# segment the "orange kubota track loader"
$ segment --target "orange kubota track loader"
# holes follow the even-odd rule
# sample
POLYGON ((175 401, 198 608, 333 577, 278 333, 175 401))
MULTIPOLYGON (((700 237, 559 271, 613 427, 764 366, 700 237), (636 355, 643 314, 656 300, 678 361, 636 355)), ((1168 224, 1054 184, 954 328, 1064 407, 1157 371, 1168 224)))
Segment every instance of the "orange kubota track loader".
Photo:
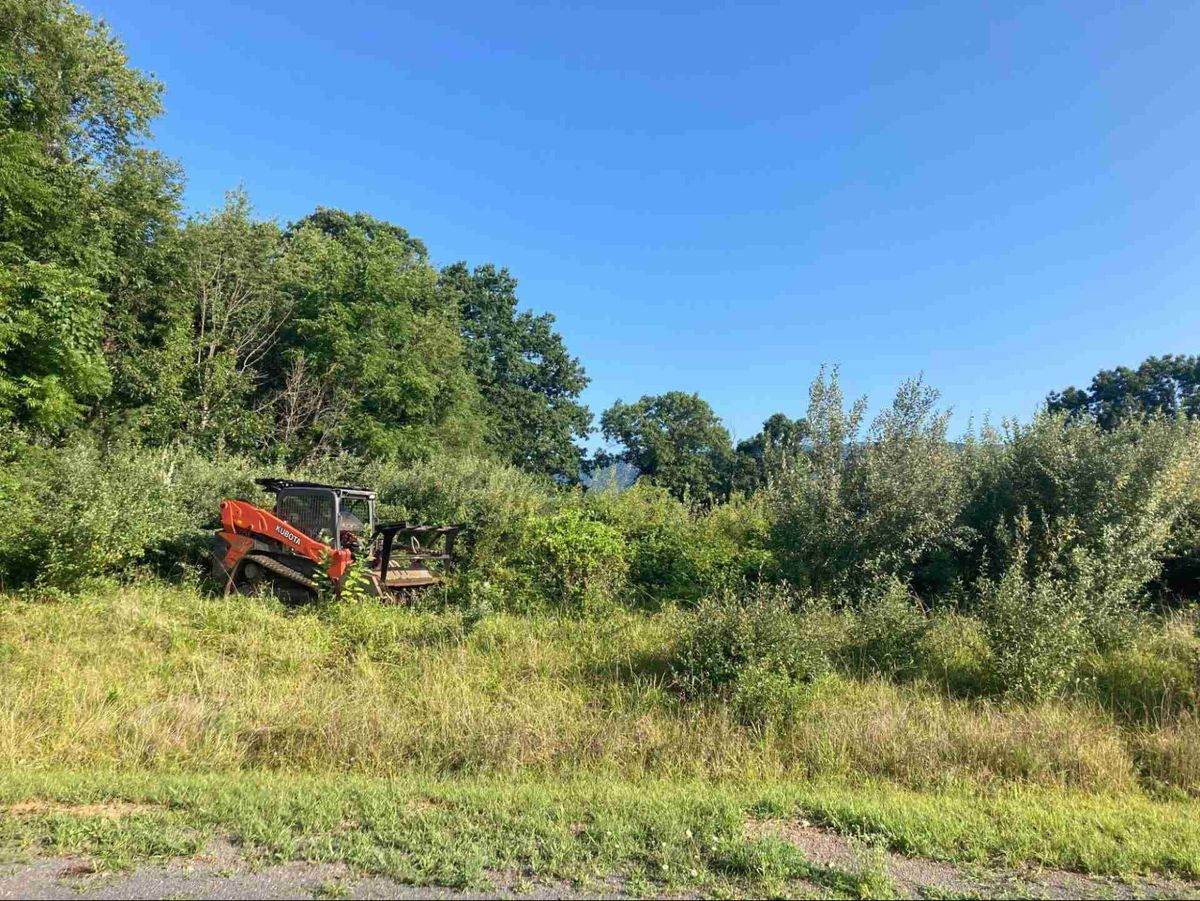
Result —
POLYGON ((455 540, 463 526, 428 526, 405 522, 375 523, 375 492, 365 488, 266 478, 255 482, 275 495, 274 510, 266 510, 244 501, 228 500, 221 502, 222 529, 213 536, 213 574, 229 592, 247 592, 268 587, 286 599, 301 600, 315 597, 322 581, 339 590, 353 561, 364 560, 369 594, 407 598, 412 591, 440 583, 442 575, 451 564, 455 540))

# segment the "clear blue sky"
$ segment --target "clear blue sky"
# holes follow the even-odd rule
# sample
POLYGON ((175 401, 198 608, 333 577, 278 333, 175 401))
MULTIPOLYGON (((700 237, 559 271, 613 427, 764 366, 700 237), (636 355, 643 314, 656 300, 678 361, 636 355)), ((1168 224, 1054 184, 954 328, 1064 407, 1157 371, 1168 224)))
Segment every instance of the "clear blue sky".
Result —
POLYGON ((841 363, 846 388, 882 403, 903 377, 923 371, 964 423, 968 415, 1029 416, 1049 389, 1086 382, 1097 369, 1169 352, 1200 352, 1200 48, 1200 6, 1193 3, 825 3, 567 4, 488 2, 385 3, 258 0, 254 3, 85 0, 126 39, 134 63, 166 81, 168 114, 156 126, 158 144, 187 167, 189 208, 206 210, 241 182, 262 214, 292 220, 319 204, 375 213, 425 238, 436 263, 496 261, 519 277, 524 305, 551 312, 594 380, 585 398, 597 413, 613 401, 673 389, 698 390, 741 438, 773 411, 803 412, 808 381, 823 361, 841 363))

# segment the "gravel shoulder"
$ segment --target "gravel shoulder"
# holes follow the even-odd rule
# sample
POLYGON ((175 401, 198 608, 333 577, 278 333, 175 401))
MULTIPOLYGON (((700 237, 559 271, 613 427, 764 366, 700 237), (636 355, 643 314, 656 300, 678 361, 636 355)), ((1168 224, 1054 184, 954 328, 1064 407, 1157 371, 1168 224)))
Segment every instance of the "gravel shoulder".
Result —
POLYGON ((213 842, 197 856, 165 863, 143 864, 128 870, 98 872, 92 862, 80 856, 44 856, 0 865, 0 899, 61 899, 65 898, 108 899, 385 899, 430 899, 521 898, 529 899, 626 897, 618 889, 609 894, 575 892, 570 886, 550 884, 526 887, 499 879, 494 891, 472 891, 408 884, 383 876, 363 874, 344 864, 302 862, 262 865, 246 858, 234 844, 226 839, 213 842))
POLYGON ((753 839, 774 839, 793 845, 813 864, 855 874, 875 872, 892 885, 898 897, 978 897, 982 898, 1107 899, 1200 898, 1200 883, 1161 878, 1151 879, 1137 877, 1126 879, 1103 878, 1048 868, 1015 868, 967 867, 921 857, 909 857, 868 845, 806 821, 751 820, 746 823, 747 837, 753 839))
MULTIPOLYGON (((266 865, 247 857, 231 840, 224 838, 211 842, 200 855, 161 863, 146 863, 127 870, 101 872, 85 856, 39 856, 0 864, 0 899, 148 899, 157 898, 244 899, 333 898, 342 899, 409 898, 456 899, 481 898, 546 899, 635 898, 618 878, 583 888, 563 883, 539 883, 494 873, 491 889, 471 890, 407 884, 384 876, 364 874, 344 864, 295 861, 266 865)), ((1169 879, 1110 879, 1051 869, 1009 869, 959 866, 926 858, 908 857, 876 848, 805 821, 751 820, 745 825, 748 839, 786 842, 801 851, 819 873, 873 875, 900 898, 988 898, 1103 899, 1200 898, 1200 883, 1169 879)), ((794 897, 831 897, 824 879, 790 883, 783 892, 794 897)), ((700 896, 669 894, 674 898, 700 896)))

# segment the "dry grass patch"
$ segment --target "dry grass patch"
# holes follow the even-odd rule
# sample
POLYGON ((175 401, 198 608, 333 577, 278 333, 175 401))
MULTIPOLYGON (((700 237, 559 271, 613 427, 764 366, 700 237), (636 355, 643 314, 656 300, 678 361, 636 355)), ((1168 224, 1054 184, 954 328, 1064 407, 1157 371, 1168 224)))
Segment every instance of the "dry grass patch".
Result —
POLYGON ((1178 723, 1158 729, 1141 731, 1132 740, 1134 755, 1138 765, 1147 777, 1153 782, 1180 790, 1193 797, 1200 797, 1200 720, 1189 718, 1178 723))
POLYGON ((76 804, 38 799, 17 802, 3 809, 5 815, 20 818, 40 817, 62 815, 68 816, 90 818, 117 819, 130 816, 161 812, 163 808, 159 805, 115 800, 98 803, 82 803, 76 804))
POLYGON ((1134 768, 1118 727, 1103 717, 1079 708, 1050 703, 1029 707, 954 700, 911 686, 897 686, 884 681, 852 682, 835 679, 813 685, 809 699, 780 737, 786 760, 813 775, 871 774, 918 788, 966 779, 984 783, 1006 781, 1048 785, 1058 784, 1091 790, 1124 791, 1136 786, 1134 768))

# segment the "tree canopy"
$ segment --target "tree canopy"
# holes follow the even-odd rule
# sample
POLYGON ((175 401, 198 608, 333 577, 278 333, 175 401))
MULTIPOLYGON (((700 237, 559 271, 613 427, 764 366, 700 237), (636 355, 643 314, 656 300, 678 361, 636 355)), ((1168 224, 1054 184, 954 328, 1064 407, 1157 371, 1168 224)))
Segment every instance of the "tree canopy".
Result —
POLYGON ((773 475, 786 467, 803 453, 810 431, 806 418, 792 419, 782 413, 776 413, 764 421, 761 431, 755 435, 737 443, 732 485, 740 491, 750 492, 768 483, 773 475))
POLYGON ((113 389, 112 371, 104 349, 127 338, 147 275, 156 265, 154 247, 172 227, 178 207, 178 174, 174 166, 140 145, 160 108, 161 84, 129 66, 122 46, 106 27, 63 0, 4 0, 0 5, 0 411, 15 423, 56 435, 77 422, 113 389), (114 299, 127 302, 118 311, 114 299))
POLYGON ((1124 416, 1152 413, 1161 413, 1171 416, 1182 414, 1192 417, 1200 416, 1200 356, 1167 355, 1148 358, 1135 369, 1123 367, 1100 371, 1092 380, 1087 390, 1070 387, 1048 395, 1047 406, 1051 412, 1065 412, 1073 417, 1087 416, 1097 421, 1102 427, 1111 428, 1124 416))
POLYGON ((578 399, 588 380, 580 361, 569 353, 551 315, 518 310, 515 277, 496 264, 433 266, 424 243, 400 225, 363 213, 320 208, 286 227, 256 215, 245 192, 233 192, 217 211, 182 218, 180 168, 148 146, 150 124, 161 111, 162 84, 130 66, 122 44, 104 24, 65 0, 0 0, 0 417, 37 441, 57 441, 84 427, 149 443, 192 442, 207 448, 249 451, 286 463, 346 450, 375 458, 420 459, 439 449, 479 451, 558 478, 576 479, 592 415, 578 399))
POLYGON ((621 449, 610 457, 600 457, 600 464, 619 461, 629 464, 677 496, 698 500, 728 494, 733 460, 733 449, 730 434, 708 404, 695 393, 673 391, 658 395, 646 395, 632 405, 617 401, 601 417, 601 430, 605 438, 620 445, 621 449))
POLYGON ((578 359, 570 355, 560 334, 554 330, 554 316, 517 310, 517 280, 505 269, 488 264, 471 269, 461 261, 441 270, 441 284, 458 298, 461 330, 468 365, 486 401, 487 442, 504 458, 527 469, 576 479, 580 473, 583 453, 577 441, 587 436, 593 416, 578 399, 588 380, 578 359))
POLYGON ((423 246, 403 229, 364 214, 348 215, 339 211, 321 210, 291 226, 283 246, 280 262, 282 288, 292 312, 282 330, 274 370, 276 391, 284 390, 279 377, 300 367, 311 373, 309 391, 328 393, 328 416, 336 414, 340 422, 330 433, 340 446, 374 456, 412 459, 426 455, 435 447, 472 448, 479 446, 479 391, 466 367, 455 300, 439 288, 437 272, 427 261, 423 246))

